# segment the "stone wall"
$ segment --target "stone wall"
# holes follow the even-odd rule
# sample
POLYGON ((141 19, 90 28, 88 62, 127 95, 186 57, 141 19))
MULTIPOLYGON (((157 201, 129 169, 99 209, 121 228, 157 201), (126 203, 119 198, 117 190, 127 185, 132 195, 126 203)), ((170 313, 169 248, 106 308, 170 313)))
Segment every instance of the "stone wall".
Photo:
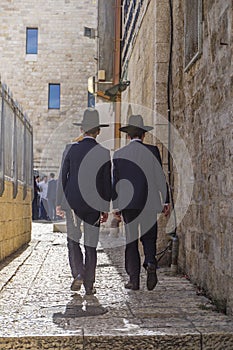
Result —
MULTIPOLYGON (((233 260, 232 249, 233 245, 232 226, 233 221, 232 198, 233 187, 232 180, 232 106, 233 90, 232 51, 233 47, 232 38, 233 28, 232 17, 232 1, 212 0, 214 1, 203 0, 200 8, 202 12, 200 17, 201 27, 200 55, 192 65, 186 70, 184 64, 184 21, 185 1, 178 0, 173 2, 174 31, 173 36, 174 40, 172 66, 172 120, 187 148, 192 162, 194 177, 188 179, 193 187, 193 193, 190 205, 184 206, 188 183, 183 183, 174 162, 174 176, 175 198, 179 192, 179 209, 187 212, 178 230, 180 244, 179 259, 180 271, 186 274, 209 296, 215 301, 221 309, 233 313, 233 260)), ((144 115, 146 123, 154 123, 157 137, 166 145, 167 123, 162 119, 164 125, 157 126, 157 116, 166 117, 167 111, 167 82, 169 47, 169 29, 170 17, 168 1, 144 1, 148 6, 142 21, 135 31, 135 36, 128 57, 128 74, 127 79, 131 81, 131 85, 122 95, 123 102, 122 121, 126 122, 128 114, 141 110, 135 104, 148 107, 148 114, 144 115), (149 110, 157 112, 150 115, 149 110)), ((187 161, 183 154, 183 173, 186 172, 187 161)), ((164 163, 167 158, 165 147, 161 147, 164 163)), ((158 140, 148 137, 149 142, 158 140)), ((177 145, 173 144, 173 151, 177 145)))
POLYGON ((23 186, 19 185, 17 197, 13 199, 13 183, 9 181, 5 181, 5 190, 3 196, 0 196, 0 208, 1 206, 0 214, 0 261, 4 259, 11 254, 30 241, 31 237, 31 201, 32 199, 31 195, 32 191, 28 189, 26 198, 23 200, 23 186))
POLYGON ((84 26, 96 28, 97 24, 97 1, 87 0, 78 1, 72 0, 58 0, 54 2, 43 0, 34 1, 28 0, 11 1, 3 0, 1 4, 0 23, 0 45, 1 51, 0 70, 3 80, 10 86, 15 98, 20 102, 32 123, 34 131, 34 167, 46 173, 53 171, 57 173, 64 145, 80 133, 79 128, 73 126, 72 122, 82 119, 83 110, 87 107, 87 78, 96 74, 95 58, 96 54, 96 40, 84 36, 84 26), (61 83, 61 103, 60 110, 48 109, 48 83, 61 83), (33 28, 38 28, 38 55, 26 55, 26 27, 33 28))
POLYGON ((233 15, 232 0, 203 1, 202 53, 198 60, 192 65, 188 71, 184 73, 184 10, 184 1, 178 0, 174 2, 174 37, 173 60, 173 121, 185 141, 192 159, 194 174, 194 185, 193 196, 188 211, 179 228, 180 246, 179 262, 181 270, 189 275, 191 279, 195 283, 217 302, 222 309, 226 308, 228 313, 233 313, 233 239, 232 230, 233 218, 232 195, 233 191, 232 174, 232 120, 233 78, 232 63, 233 45, 232 41, 233 25, 232 21, 233 15))

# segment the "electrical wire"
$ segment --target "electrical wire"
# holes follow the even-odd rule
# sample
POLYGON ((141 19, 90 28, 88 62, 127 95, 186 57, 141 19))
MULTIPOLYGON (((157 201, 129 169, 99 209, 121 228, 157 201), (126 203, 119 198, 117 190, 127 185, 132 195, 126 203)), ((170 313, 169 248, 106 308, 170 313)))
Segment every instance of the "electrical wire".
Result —
POLYGON ((170 248, 171 251, 172 245, 172 240, 169 240, 169 241, 166 248, 158 253, 156 255, 157 258, 160 254, 161 256, 157 259, 157 263, 158 262, 162 259, 165 254, 170 248))

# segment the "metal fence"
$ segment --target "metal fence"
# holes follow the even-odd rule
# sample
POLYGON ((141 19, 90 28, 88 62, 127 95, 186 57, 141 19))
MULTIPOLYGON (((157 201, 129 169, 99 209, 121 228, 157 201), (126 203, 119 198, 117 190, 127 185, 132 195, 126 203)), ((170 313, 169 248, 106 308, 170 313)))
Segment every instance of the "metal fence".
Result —
POLYGON ((21 108, 18 103, 14 100, 10 91, 5 84, 0 81, 0 196, 3 195, 5 187, 5 180, 12 181, 13 185, 13 199, 17 196, 19 184, 23 186, 23 199, 26 198, 28 187, 32 188, 33 184, 33 134, 32 127, 28 120, 27 116, 23 113, 21 108))

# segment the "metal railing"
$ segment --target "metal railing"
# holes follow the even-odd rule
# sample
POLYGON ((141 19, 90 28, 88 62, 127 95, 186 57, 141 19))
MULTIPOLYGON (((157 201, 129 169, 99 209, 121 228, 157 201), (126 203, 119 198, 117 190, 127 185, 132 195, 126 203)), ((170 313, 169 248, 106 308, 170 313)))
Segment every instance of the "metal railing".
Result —
POLYGON ((25 199, 27 194, 27 189, 33 187, 33 134, 32 127, 25 113, 23 113, 21 106, 16 102, 7 86, 0 81, 0 196, 3 195, 5 188, 5 180, 11 181, 13 184, 13 199, 17 196, 19 184, 23 185, 23 199, 25 199))

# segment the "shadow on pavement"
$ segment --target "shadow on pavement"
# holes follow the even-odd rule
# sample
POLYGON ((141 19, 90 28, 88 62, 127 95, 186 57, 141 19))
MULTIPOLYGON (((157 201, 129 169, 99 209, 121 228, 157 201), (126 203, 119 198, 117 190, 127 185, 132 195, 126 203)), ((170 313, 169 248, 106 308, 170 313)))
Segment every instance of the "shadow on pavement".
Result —
POLYGON ((14 259, 18 258, 21 254, 25 252, 29 246, 28 242, 27 244, 26 244, 19 248, 16 252, 12 253, 9 257, 7 257, 3 260, 0 262, 0 271, 5 267, 11 263, 14 259))
POLYGON ((101 306, 97 297, 93 296, 82 296, 79 294, 74 294, 71 299, 66 306, 65 311, 64 313, 60 312, 54 313, 53 316, 53 322, 59 326, 63 327, 64 322, 64 319, 75 319, 83 317, 91 317, 103 315, 107 313, 108 309, 101 306))

